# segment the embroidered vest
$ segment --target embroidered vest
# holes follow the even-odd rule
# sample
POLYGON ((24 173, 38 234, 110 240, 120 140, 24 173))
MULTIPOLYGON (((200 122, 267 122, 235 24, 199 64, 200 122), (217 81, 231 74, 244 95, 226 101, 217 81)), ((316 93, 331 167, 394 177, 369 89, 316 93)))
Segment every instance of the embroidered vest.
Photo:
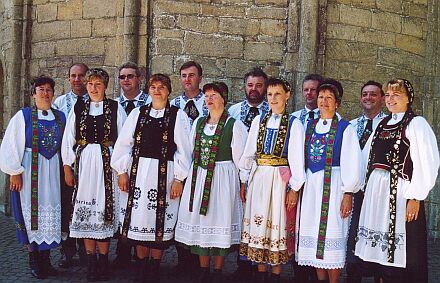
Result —
MULTIPOLYGON (((105 118, 104 114, 96 116, 87 115, 85 122, 87 130, 85 134, 85 138, 87 143, 93 143, 98 144, 103 142, 104 136, 104 128, 105 118)), ((115 144, 117 137, 117 120, 118 106, 118 102, 113 100, 109 99, 109 105, 111 112, 110 140, 115 144)), ((76 139, 77 141, 81 139, 80 134, 80 122, 81 116, 85 106, 85 101, 78 99, 74 107, 76 122, 76 139)))
MULTIPOLYGON (((384 125, 382 132, 378 134, 372 148, 372 160, 371 158, 372 165, 372 169, 378 168, 386 170, 390 172, 391 170, 391 161, 390 152, 392 152, 393 146, 396 145, 398 125, 403 122, 401 121, 394 125, 384 125)), ((397 173, 399 177, 407 181, 411 181, 413 169, 413 164, 410 153, 410 143, 405 134, 406 127, 404 127, 403 134, 401 142, 399 146, 399 161, 397 173)))
MULTIPOLYGON (((273 151, 276 141, 278 134, 278 130, 280 129, 267 128, 266 131, 266 138, 263 145, 263 150, 262 154, 268 154, 270 155, 273 151)), ((297 118, 296 117, 292 115, 289 118, 289 127, 285 141, 285 143, 283 148, 282 157, 287 159, 288 155, 288 147, 290 136, 291 131, 291 127, 293 123, 293 120, 297 118)), ((264 116, 264 115, 260 115, 260 124, 264 116)))
MULTIPOLYGON (((148 117, 148 121, 142 130, 142 146, 140 147, 139 156, 148 158, 159 159, 161 158, 161 154, 160 149, 162 145, 163 136, 164 128, 164 117, 157 118, 148 117)), ((172 161, 174 156, 175 151, 177 150, 177 146, 174 141, 174 133, 175 123, 177 115, 179 109, 175 106, 170 106, 170 119, 168 133, 169 133, 168 138, 167 160, 172 161)), ((140 111, 141 112, 145 111, 146 106, 141 106, 140 111)), ((138 121, 139 124, 139 118, 138 121)))
MULTIPOLYGON (((314 131, 307 147, 307 168, 311 170, 313 174, 314 173, 324 169, 325 165, 326 152, 327 144, 327 139, 328 133, 324 133, 320 134, 315 131, 314 131)), ((342 143, 343 138, 343 134, 349 123, 348 121, 341 119, 338 123, 336 130, 335 143, 333 149, 333 153, 332 166, 340 166, 340 159, 342 143)), ((311 122, 309 122, 308 127, 311 127, 311 122)))
MULTIPOLYGON (((50 121, 48 120, 38 120, 38 131, 39 139, 38 152, 47 159, 50 159, 57 153, 61 146, 62 134, 62 129, 60 129, 56 119, 50 121)), ((25 122, 25 146, 28 148, 32 148, 32 107, 27 107, 22 109, 23 114, 25 122)), ((60 111, 53 109, 51 111, 57 112, 60 118, 63 126, 66 122, 65 114, 60 111)))
MULTIPOLYGON (((232 160, 232 150, 231 145, 233 133, 233 127, 235 122, 235 118, 229 118, 224 127, 222 131, 222 134, 220 138, 218 152, 217 151, 216 161, 227 161, 232 160)), ((201 146, 200 161, 199 163, 201 168, 207 169, 208 164, 209 160, 209 154, 211 150, 211 145, 214 135, 209 136, 202 132, 201 138, 201 146)), ((201 119, 199 119, 197 127, 200 125, 201 119)))

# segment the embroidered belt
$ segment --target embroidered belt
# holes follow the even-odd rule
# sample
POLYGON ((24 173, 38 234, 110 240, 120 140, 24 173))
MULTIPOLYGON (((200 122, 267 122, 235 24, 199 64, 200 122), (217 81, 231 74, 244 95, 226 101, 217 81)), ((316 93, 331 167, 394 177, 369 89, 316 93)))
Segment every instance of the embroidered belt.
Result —
MULTIPOLYGON (((114 145, 115 144, 111 141, 107 141, 100 143, 100 144, 106 147, 110 147, 114 145)), ((85 140, 81 139, 77 141, 77 145, 84 146, 88 144, 90 144, 85 140)))
POLYGON ((271 155, 265 155, 263 154, 256 158, 257 164, 257 165, 262 166, 288 166, 288 162, 287 158, 282 158, 271 155))

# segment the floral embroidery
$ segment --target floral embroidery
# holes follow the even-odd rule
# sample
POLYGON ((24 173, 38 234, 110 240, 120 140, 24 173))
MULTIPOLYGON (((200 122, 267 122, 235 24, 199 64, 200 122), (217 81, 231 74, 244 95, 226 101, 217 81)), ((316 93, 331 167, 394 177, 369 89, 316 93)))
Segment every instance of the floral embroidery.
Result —
MULTIPOLYGON (((358 235, 357 240, 362 237, 371 247, 376 248, 374 247, 380 248, 381 252, 388 252, 388 248, 390 237, 390 232, 384 232, 372 230, 365 227, 359 227, 358 235)), ((400 249, 405 249, 405 244, 404 233, 395 233, 395 237, 394 241, 393 250, 400 249)))
POLYGON ((154 189, 150 189, 147 194, 147 197, 150 202, 156 202, 157 198, 157 189, 153 188, 154 189))
POLYGON ((319 163, 322 159, 325 152, 325 148, 327 143, 328 135, 328 134, 319 138, 314 133, 312 136, 309 155, 309 160, 314 163, 319 163))
POLYGON ((262 224, 264 217, 261 215, 255 215, 254 218, 254 222, 258 227, 262 224))
POLYGON ((138 200, 141 196, 141 189, 139 187, 135 187, 134 192, 133 198, 136 200, 138 200))
POLYGON ((92 214, 91 209, 85 206, 80 206, 76 212, 77 219, 78 219, 82 222, 86 221, 90 221, 89 220, 92 214))

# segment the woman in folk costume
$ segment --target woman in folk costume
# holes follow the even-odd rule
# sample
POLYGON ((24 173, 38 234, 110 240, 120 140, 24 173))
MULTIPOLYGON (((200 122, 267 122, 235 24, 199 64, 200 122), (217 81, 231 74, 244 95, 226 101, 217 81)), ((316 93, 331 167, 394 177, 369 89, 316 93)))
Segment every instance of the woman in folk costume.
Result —
POLYGON ((191 146, 189 141, 190 123, 185 112, 174 106, 170 106, 168 99, 171 92, 171 81, 168 76, 161 74, 154 74, 149 81, 149 94, 153 100, 150 104, 134 109, 129 116, 116 143, 111 162, 112 166, 118 173, 118 183, 121 190, 120 203, 122 236, 128 238, 135 247, 139 265, 139 281, 143 282, 151 279, 155 282, 160 282, 159 269, 162 252, 172 244, 180 199, 183 189, 183 181, 187 176, 191 155, 191 146), (145 272, 150 265, 150 276, 145 272), (150 262, 150 251, 152 258, 150 262))
POLYGON ((187 180, 181 202, 176 230, 176 240, 190 247, 192 253, 199 255, 201 271, 197 282, 210 282, 210 256, 214 256, 214 267, 213 282, 221 282, 221 273, 225 257, 228 253, 228 249, 233 245, 239 243, 242 217, 242 208, 239 195, 240 183, 238 163, 243 151, 247 136, 246 127, 241 122, 229 117, 225 107, 227 101, 228 89, 225 83, 219 82, 214 82, 204 85, 203 90, 209 113, 208 117, 198 118, 194 123, 191 136, 194 161, 187 180))
POLYGON ((267 82, 267 99, 271 110, 263 116, 257 116, 252 122, 244 153, 240 161, 240 168, 249 174, 243 180, 248 182, 247 193, 242 187, 241 194, 242 200, 245 201, 245 211, 240 248, 241 255, 258 264, 257 282, 265 282, 267 275, 267 263, 271 266, 270 282, 280 282, 281 265, 289 261, 291 254, 288 250, 288 238, 286 210, 293 212, 296 208, 298 193, 305 180, 304 163, 304 130, 300 121, 293 116, 289 116, 286 105, 291 93, 290 85, 283 80, 272 78, 267 82))
POLYGON ((115 190, 116 186, 114 173, 110 165, 110 160, 113 146, 121 129, 126 117, 124 109, 115 101, 106 97, 105 92, 109 79, 108 73, 104 70, 99 68, 93 68, 86 73, 87 89, 90 99, 85 102, 78 100, 68 118, 62 146, 62 154, 66 184, 75 188, 73 196, 73 210, 70 228, 70 236, 74 238, 83 238, 89 262, 87 276, 88 281, 105 280, 109 279, 108 270, 108 255, 110 240, 117 228, 117 218, 116 211, 118 207, 118 196, 115 190), (97 265, 96 246, 99 251, 99 261, 97 265))
POLYGON ((56 275, 56 270, 50 265, 50 249, 58 247, 61 241, 60 156, 59 151, 66 118, 63 113, 57 110, 51 109, 51 104, 53 96, 55 83, 52 78, 41 76, 34 79, 31 83, 35 106, 23 108, 12 117, 7 128, 0 149, 0 169, 10 176, 10 188, 12 192, 12 207, 17 228, 16 235, 19 243, 27 246, 29 253, 29 263, 32 276, 41 279, 45 278, 49 275, 56 275))
POLYGON ((385 88, 385 102, 388 109, 391 113, 388 117, 384 118, 366 144, 365 152, 370 157, 364 156, 364 161, 368 160, 364 200, 361 210, 355 254, 365 261, 372 262, 375 272, 386 282, 428 282, 427 251, 427 237, 424 201, 435 184, 439 166, 439 152, 435 135, 427 121, 423 117, 414 115, 411 106, 414 99, 414 89, 410 82, 404 79, 396 79, 388 82, 385 88))
POLYGON ((317 268, 317 277, 320 282, 339 282, 340 275, 345 263, 345 259, 352 200, 352 194, 360 188, 361 160, 361 152, 355 129, 345 120, 338 117, 336 110, 341 104, 343 89, 339 81, 328 79, 321 83, 318 89, 318 96, 317 101, 320 112, 320 118, 310 121, 306 129, 305 150, 307 180, 303 192, 300 213, 298 217, 299 232, 296 257, 299 265, 311 266, 317 268))

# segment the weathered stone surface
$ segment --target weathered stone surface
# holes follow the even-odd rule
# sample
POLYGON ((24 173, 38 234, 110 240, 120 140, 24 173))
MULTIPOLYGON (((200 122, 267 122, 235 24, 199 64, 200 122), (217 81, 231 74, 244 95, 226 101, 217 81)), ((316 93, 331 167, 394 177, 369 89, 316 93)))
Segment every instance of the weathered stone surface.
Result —
POLYGON ((181 54, 182 52, 183 47, 182 42, 181 40, 172 39, 168 39, 158 38, 156 42, 156 54, 166 55, 181 54))
POLYGON ((279 37, 284 37, 286 34, 286 22, 284 21, 279 20, 263 19, 262 21, 261 19, 260 32, 261 34, 270 36, 279 37))
POLYGON ((330 58, 339 60, 343 61, 364 63, 368 63, 375 62, 378 58, 378 46, 375 44, 365 43, 343 40, 328 40, 327 45, 326 55, 330 58))
POLYGON ((372 27, 376 29, 399 33, 401 32, 401 16, 398 14, 386 12, 374 12, 372 16, 372 27))
POLYGON ((232 58, 240 58, 243 53, 243 42, 242 38, 211 35, 205 35, 187 32, 185 37, 184 44, 184 52, 190 55, 202 55, 211 57, 232 58))
POLYGON ((57 16, 57 5, 52 3, 48 4, 40 5, 38 5, 36 11, 37 17, 37 21, 40 22, 45 22, 52 21, 56 20, 57 16))
POLYGON ((396 36, 396 47, 406 51, 420 55, 425 55, 426 48, 426 44, 425 41, 416 37, 398 34, 396 36))
POLYGON ((155 29, 155 36, 159 38, 168 38, 183 39, 185 33, 183 32, 185 31, 174 29, 155 29))
POLYGON ((224 70, 224 74, 227 76, 225 77, 243 78, 246 73, 254 67, 259 66, 255 61, 243 60, 237 59, 233 59, 235 60, 228 60, 226 61, 226 65, 224 70))
POLYGON ((172 55, 167 55, 163 56, 154 56, 151 61, 151 66, 152 74, 158 73, 169 74, 173 74, 174 72, 173 67, 174 59, 172 55))
POLYGON ((260 26, 260 22, 257 20, 240 19, 232 18, 224 18, 220 19, 219 31, 228 34, 237 35, 254 36, 258 34, 260 26))
POLYGON ((217 33, 219 29, 219 19, 218 19, 214 17, 203 17, 195 16, 181 15, 177 17, 176 27, 186 30, 187 30, 204 33, 217 33))
POLYGON ((426 6, 424 5, 420 5, 407 2, 404 2, 403 5, 403 10, 405 15, 407 15, 415 17, 424 18, 425 18, 426 20, 428 11, 426 6))
POLYGON ((108 37, 115 36, 116 34, 117 29, 116 20, 115 18, 110 18, 108 19, 94 19, 92 22, 92 36, 95 37, 108 37))
POLYGON ((354 41, 364 42, 377 44, 382 46, 391 47, 396 47, 396 34, 394 33, 382 31, 377 31, 366 28, 350 26, 339 24, 328 24, 327 29, 327 35, 329 39, 342 39, 354 41))
POLYGON ((97 39, 91 38, 82 38, 80 39, 75 39, 61 40, 57 41, 56 46, 56 52, 58 56, 69 56, 81 54, 82 55, 100 55, 104 54, 104 43, 105 39, 101 38, 97 39))
POLYGON ((340 21, 340 14, 339 9, 340 5, 334 4, 329 4, 327 7, 327 22, 330 23, 339 23, 340 21))
POLYGON ((55 45, 50 43, 51 42, 38 42, 40 43, 35 43, 33 44, 32 53, 32 58, 38 59, 36 58, 44 58, 51 57, 55 55, 55 45))
POLYGON ((168 15, 162 15, 154 17, 154 24, 155 28, 165 28, 169 29, 174 28, 176 23, 176 19, 174 16, 168 15))
POLYGON ((281 61, 283 58, 284 45, 280 44, 273 43, 255 42, 245 42, 244 59, 250 60, 273 61, 281 61))
POLYGON ((339 5, 339 10, 340 22, 345 24, 364 27, 370 27, 371 25, 372 14, 370 10, 366 9, 360 9, 345 5, 339 5))
POLYGON ((287 18, 287 10, 284 8, 275 8, 270 6, 262 7, 257 6, 253 6, 249 8, 246 8, 246 16, 249 18, 264 19, 283 20, 287 18))
POLYGON ((91 36, 92 24, 91 20, 72 20, 71 23, 71 38, 78 38, 85 37, 89 37, 91 36))
POLYGON ((402 33, 407 35, 416 36, 414 37, 424 38, 426 37, 427 27, 427 22, 425 19, 410 17, 405 17, 407 18, 403 18, 402 27, 402 33))
POLYGON ((272 5, 286 7, 288 5, 289 1, 287 0, 255 0, 255 4, 258 5, 272 5))
POLYGON ((334 0, 334 2, 342 4, 351 5, 356 6, 354 7, 369 8, 376 8, 376 0, 334 0))
POLYGON ((403 13, 403 7, 402 2, 401 0, 398 0, 394 1, 378 1, 376 2, 377 6, 378 9, 384 11, 400 14, 402 11, 403 13))
POLYGON ((71 0, 66 2, 58 4, 58 15, 57 19, 60 20, 82 19, 83 4, 83 0, 71 0))
POLYGON ((105 18, 112 17, 116 16, 117 0, 107 0, 104 2, 92 0, 84 0, 83 12, 83 16, 85 19, 94 18, 105 18))
POLYGON ((70 37, 70 22, 49 22, 47 23, 40 23, 32 25, 32 41, 35 42, 50 40, 64 39, 70 37))
POLYGON ((200 4, 196 3, 187 2, 169 1, 154 1, 153 6, 154 4, 154 13, 161 14, 167 13, 172 14, 196 14, 199 12, 200 8, 200 4))
POLYGON ((208 5, 203 5, 202 3, 201 8, 201 15, 207 16, 226 17, 243 17, 245 14, 245 9, 244 7, 236 6, 228 6, 212 5, 214 4, 208 5))

